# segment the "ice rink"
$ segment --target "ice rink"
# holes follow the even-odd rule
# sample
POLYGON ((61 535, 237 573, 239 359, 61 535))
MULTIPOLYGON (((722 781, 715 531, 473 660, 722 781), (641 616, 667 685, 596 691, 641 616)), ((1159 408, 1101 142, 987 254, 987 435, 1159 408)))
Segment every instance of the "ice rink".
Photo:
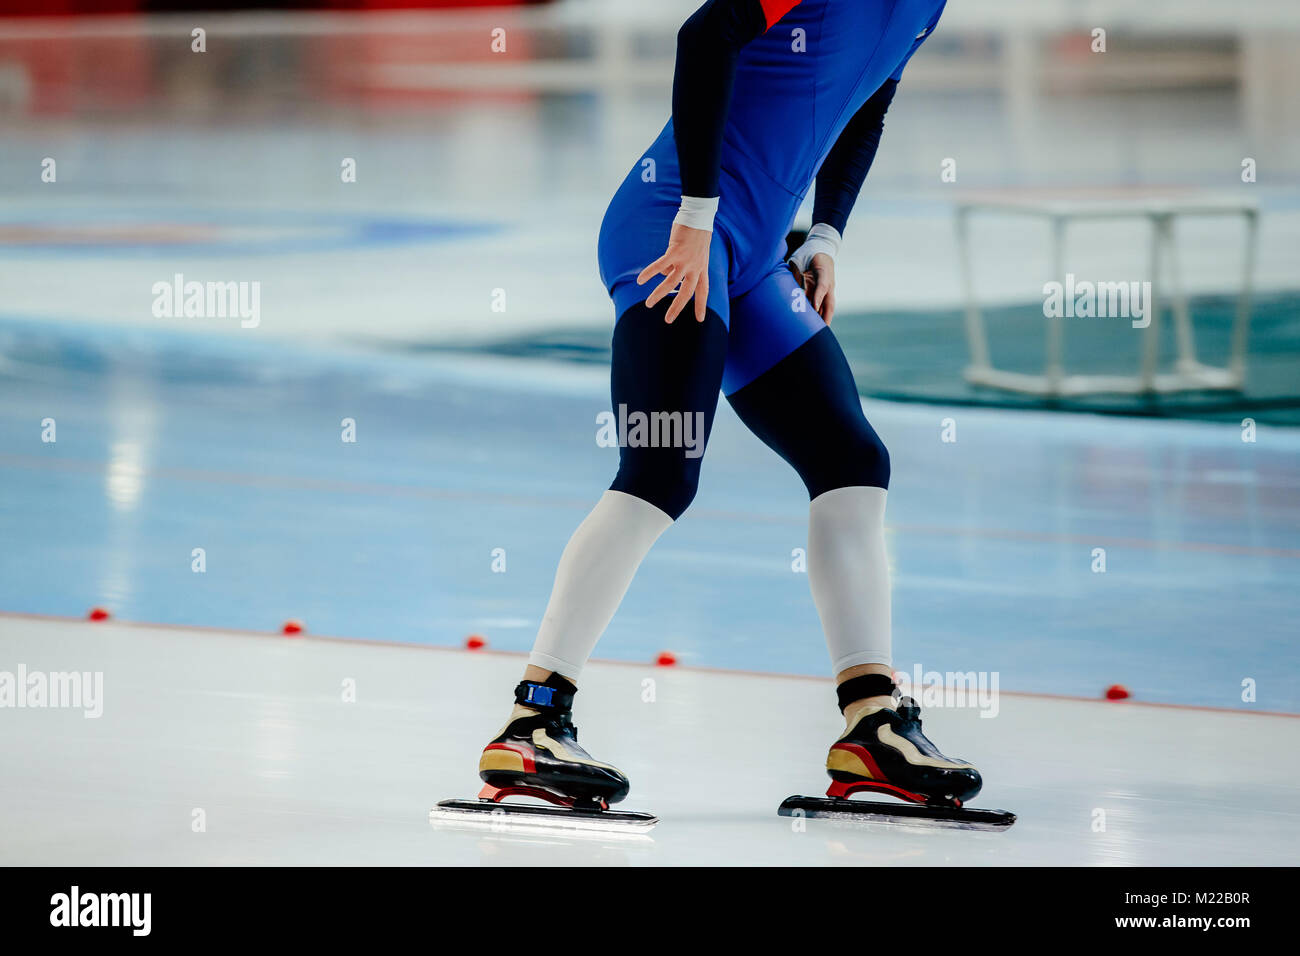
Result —
POLYGON ((231 353, 138 336, 65 351, 37 332, 12 340, 0 393, 4 510, 3 606, 59 616, 98 604, 145 626, 11 615, 0 618, 0 671, 103 673, 102 717, 71 709, 6 709, 0 756, 23 786, 0 787, 0 862, 53 863, 1003 863, 1291 863, 1300 833, 1300 774, 1286 757, 1300 738, 1295 618, 1297 435, 1267 428, 1249 445, 1233 426, 869 404, 868 412, 895 452, 890 534, 898 668, 997 673, 996 707, 927 708, 926 727, 947 750, 978 762, 988 783, 975 804, 1015 810, 1020 820, 1007 834, 883 832, 809 821, 800 833, 774 811, 788 794, 822 792, 824 751, 839 731, 808 583, 791 558, 803 544, 807 499, 793 474, 722 410, 695 507, 654 549, 601 645, 576 711, 584 745, 631 774, 630 807, 660 814, 651 842, 432 830, 425 816, 436 800, 477 793, 476 754, 503 721, 564 540, 604 483, 615 453, 594 443, 595 414, 607 399, 600 370, 522 360, 299 354, 291 371, 278 368, 275 350, 231 353), (58 443, 41 445, 30 437, 44 414, 61 422, 58 443), (337 641, 275 634, 287 617, 337 641), (1101 701, 1110 682, 1127 685, 1137 702, 1101 701), (489 640, 487 653, 455 649, 472 632, 489 640), (358 442, 340 442, 341 418, 356 417, 358 442), (958 441, 941 442, 941 421, 956 416, 958 441), (663 649, 679 656, 678 669, 652 666, 663 649), (1107 549, 1106 573, 1093 571, 1095 547, 1107 549), (191 833, 194 810, 203 810, 206 832, 191 833), (193 548, 204 548, 205 570, 194 572, 193 548), (31 364, 59 353, 61 370, 31 364))
POLYGON ((7 715, 0 757, 26 784, 0 790, 0 812, 7 823, 0 863, 55 865, 409 864, 512 865, 902 865, 921 864, 1290 865, 1300 832, 1295 770, 1284 756, 1296 746, 1299 726, 1292 717, 1005 695, 997 719, 981 719, 976 710, 931 711, 926 727, 948 750, 977 760, 989 780, 977 804, 1016 810, 1020 820, 1006 833, 904 830, 778 818, 774 809, 791 792, 821 792, 824 751, 840 730, 824 681, 602 663, 590 666, 576 715, 584 745, 621 765, 634 782, 626 808, 654 810, 663 822, 642 838, 435 828, 425 820, 430 805, 447 796, 473 796, 478 749, 504 716, 503 694, 518 676, 519 657, 340 641, 9 617, 0 618, 3 646, 33 667, 104 672, 103 716, 91 719, 76 711, 20 710, 7 715), (342 702, 343 681, 355 681, 356 702, 342 702), (645 680, 654 681, 654 702, 645 702, 645 680), (194 832, 197 809, 206 829, 194 832))

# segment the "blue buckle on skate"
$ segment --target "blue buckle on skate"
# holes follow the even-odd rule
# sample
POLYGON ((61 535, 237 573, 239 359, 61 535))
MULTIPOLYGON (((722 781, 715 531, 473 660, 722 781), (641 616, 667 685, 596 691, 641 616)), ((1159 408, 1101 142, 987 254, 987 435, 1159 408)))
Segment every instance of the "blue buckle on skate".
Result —
POLYGON ((521 681, 515 688, 515 699, 518 704, 532 707, 546 714, 567 713, 573 706, 573 693, 550 685, 531 681, 521 681))
POLYGON ((530 682, 523 682, 521 686, 522 696, 517 695, 517 702, 525 705, 534 704, 546 707, 552 706, 556 689, 542 684, 530 682))

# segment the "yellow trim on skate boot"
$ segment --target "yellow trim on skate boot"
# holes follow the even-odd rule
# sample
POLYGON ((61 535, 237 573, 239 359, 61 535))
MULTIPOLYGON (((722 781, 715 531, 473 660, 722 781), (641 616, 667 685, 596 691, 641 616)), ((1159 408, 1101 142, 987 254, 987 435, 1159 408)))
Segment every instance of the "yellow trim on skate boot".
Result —
POLYGON ((485 750, 480 758, 479 771, 513 771, 521 774, 525 772, 523 757, 517 752, 500 749, 485 750))
POLYGON ((831 749, 828 755, 826 766, 828 771, 839 771, 853 774, 864 779, 874 779, 872 774, 860 757, 848 751, 840 749, 831 749))

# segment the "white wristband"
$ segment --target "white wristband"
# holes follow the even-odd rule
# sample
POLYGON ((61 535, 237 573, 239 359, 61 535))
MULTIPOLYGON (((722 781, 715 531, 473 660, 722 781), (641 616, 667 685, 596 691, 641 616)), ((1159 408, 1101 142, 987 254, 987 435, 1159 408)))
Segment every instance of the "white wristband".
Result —
POLYGON ((673 221, 674 224, 679 224, 692 228, 712 232, 714 219, 719 203, 719 197, 705 198, 682 196, 680 207, 673 221))
POLYGON ((838 253, 842 238, 836 229, 825 223, 817 223, 810 229, 804 242, 789 258, 801 272, 807 271, 809 264, 815 255, 825 252, 833 261, 838 253))

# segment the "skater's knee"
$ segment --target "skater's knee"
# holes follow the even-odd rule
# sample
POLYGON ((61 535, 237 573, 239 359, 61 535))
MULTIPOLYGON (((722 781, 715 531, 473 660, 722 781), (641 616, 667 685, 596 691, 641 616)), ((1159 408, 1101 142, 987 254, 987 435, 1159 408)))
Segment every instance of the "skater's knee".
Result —
POLYGON ((887 447, 863 415, 848 426, 843 455, 845 473, 842 477, 844 486, 859 485, 888 488, 891 470, 890 456, 887 447))
POLYGON ((679 451, 676 455, 660 454, 625 455, 611 489, 638 497, 665 512, 675 521, 689 507, 697 492, 700 468, 698 461, 685 458, 679 451))
POLYGON ((819 444, 817 452, 804 458, 799 464, 797 469, 809 490, 810 498, 815 498, 828 491, 844 487, 868 486, 888 489, 890 475, 890 457, 886 446, 864 416, 860 412, 837 423, 833 430, 828 430, 825 441, 819 444))

